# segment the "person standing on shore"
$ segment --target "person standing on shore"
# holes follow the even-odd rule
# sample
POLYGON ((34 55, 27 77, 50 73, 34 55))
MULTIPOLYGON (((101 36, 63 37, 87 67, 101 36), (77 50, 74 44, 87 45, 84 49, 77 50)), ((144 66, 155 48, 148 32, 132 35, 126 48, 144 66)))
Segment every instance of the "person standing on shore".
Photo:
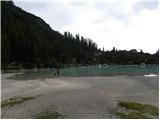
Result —
POLYGON ((57 68, 57 76, 58 74, 59 76, 60 72, 57 68))
POLYGON ((54 73, 54 75, 59 75, 60 73, 60 72, 57 68, 54 73))

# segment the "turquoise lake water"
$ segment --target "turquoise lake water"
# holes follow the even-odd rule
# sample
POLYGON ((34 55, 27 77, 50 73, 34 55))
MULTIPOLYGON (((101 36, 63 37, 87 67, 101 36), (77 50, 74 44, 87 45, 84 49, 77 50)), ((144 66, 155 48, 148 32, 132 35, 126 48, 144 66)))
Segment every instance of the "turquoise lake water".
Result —
POLYGON ((149 65, 145 66, 133 65, 116 65, 114 66, 96 66, 80 67, 73 67, 60 70, 62 76, 85 76, 94 75, 92 76, 97 75, 137 75, 154 74, 158 74, 159 72, 159 66, 157 65, 149 65))
MULTIPOLYGON (((60 73, 61 74, 57 76, 71 77, 82 76, 100 76, 117 75, 137 75, 154 74, 159 74, 159 66, 157 65, 147 65, 143 66, 137 65, 115 65, 113 66, 90 66, 74 67, 59 69, 60 73)), ((22 74, 18 74, 15 76, 11 78, 13 79, 18 79, 22 80, 31 79, 43 79, 48 78, 55 77, 54 73, 55 69, 53 68, 50 68, 46 69, 35 69, 29 70, 25 72, 22 74)))

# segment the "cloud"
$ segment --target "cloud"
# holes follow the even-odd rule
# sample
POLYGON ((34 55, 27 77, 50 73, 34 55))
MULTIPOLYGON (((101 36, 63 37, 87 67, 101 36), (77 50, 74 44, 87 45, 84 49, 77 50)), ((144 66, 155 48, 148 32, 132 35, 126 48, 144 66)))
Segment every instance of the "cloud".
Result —
POLYGON ((160 22, 160 11, 158 7, 158 0, 127 0, 129 1, 123 0, 99 0, 98 2, 90 1, 86 2, 82 1, 74 2, 74 0, 68 0, 68 2, 60 1, 62 2, 32 2, 28 3, 24 2, 16 2, 16 6, 17 5, 30 12, 40 17, 46 21, 54 30, 58 30, 62 33, 65 31, 69 31, 74 34, 79 33, 85 37, 90 38, 97 43, 100 48, 104 47, 106 49, 110 49, 114 46, 119 49, 132 49, 134 48, 139 49, 143 49, 144 51, 153 53, 159 48, 158 44, 159 36, 158 32, 160 31, 159 20, 160 22))
POLYGON ((16 5, 20 6, 23 9, 34 14, 35 15, 40 17, 46 21, 48 23, 49 23, 52 28, 56 30, 62 30, 64 26, 71 24, 74 18, 73 14, 74 12, 75 11, 71 8, 69 7, 71 6, 65 3, 61 3, 57 2, 58 3, 52 2, 47 3, 49 2, 16 2, 16 5))
POLYGON ((16 5, 21 6, 19 7, 23 7, 24 10, 31 12, 40 11, 38 10, 42 11, 46 9, 49 3, 45 2, 30 2, 24 1, 26 2, 19 1, 15 1, 16 5))
POLYGON ((143 0, 144 1, 136 2, 133 6, 134 11, 138 12, 145 9, 151 10, 158 9, 158 0, 156 0, 146 1, 146 2, 143 0))

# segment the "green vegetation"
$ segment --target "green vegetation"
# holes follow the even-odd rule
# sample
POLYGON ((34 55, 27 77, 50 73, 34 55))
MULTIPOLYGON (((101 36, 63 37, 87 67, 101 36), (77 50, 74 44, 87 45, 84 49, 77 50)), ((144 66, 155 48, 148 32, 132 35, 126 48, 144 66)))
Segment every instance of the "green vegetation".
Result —
POLYGON ((120 118, 125 119, 149 119, 158 118, 159 112, 159 111, 158 107, 156 107, 152 105, 144 104, 133 102, 119 101, 118 105, 118 109, 117 109, 116 113, 120 118), (123 108, 125 109, 122 109, 123 108))
POLYGON ((144 115, 143 113, 139 112, 128 112, 130 113, 117 112, 117 115, 122 119, 152 119, 152 117, 144 115))
POLYGON ((12 1, 1 1, 1 36, 2 34, 1 45, 2 57, 1 61, 3 70, 11 69, 32 68, 36 67, 41 68, 46 68, 50 67, 59 68, 69 65, 74 64, 86 65, 101 64, 139 64, 143 63, 150 64, 159 64, 159 50, 154 54, 145 53, 141 50, 139 53, 134 49, 129 51, 123 50, 117 50, 114 48, 110 51, 105 51, 97 48, 97 44, 90 39, 84 37, 77 34, 74 36, 69 32, 65 32, 62 34, 56 31, 52 30, 50 26, 43 20, 41 18, 27 12, 18 7, 16 7, 12 1))
POLYGON ((6 100, 1 102, 1 106, 2 108, 5 107, 11 107, 17 104, 20 104, 24 102, 29 100, 34 99, 39 96, 35 96, 37 97, 17 97, 11 98, 8 100, 6 100))
POLYGON ((36 119, 62 119, 64 117, 62 115, 57 112, 51 111, 53 112, 46 111, 48 112, 42 112, 36 115, 35 118, 36 119))
POLYGON ((106 51, 102 53, 101 54, 101 55, 95 57, 97 62, 97 63, 104 64, 102 63, 111 64, 130 65, 134 65, 136 64, 136 65, 144 63, 142 64, 159 64, 159 50, 154 54, 145 53, 141 50, 139 53, 136 49, 129 50, 131 51, 123 50, 115 50, 115 48, 114 48, 110 51, 106 51))
POLYGON ((123 107, 127 109, 130 109, 140 111, 147 112, 151 114, 152 115, 158 115, 159 113, 159 111, 157 107, 151 105, 138 103, 134 102, 129 102, 119 101, 119 102, 118 106, 123 107))
POLYGON ((2 7, 1 12, 2 18, 1 22, 2 26, 1 25, 2 33, 2 38, 1 42, 2 48, 2 69, 16 69, 25 68, 42 67, 40 68, 49 67, 54 67, 58 68, 63 67, 64 64, 88 64, 93 62, 94 53, 97 51, 97 45, 91 39, 85 38, 81 36, 78 34, 74 36, 69 32, 66 32, 63 34, 60 33, 51 29, 50 27, 45 21, 38 17, 32 14, 26 12, 20 8, 15 6, 12 2, 5 1, 1 1, 1 5, 2 7), (17 66, 19 67, 14 67, 17 66))

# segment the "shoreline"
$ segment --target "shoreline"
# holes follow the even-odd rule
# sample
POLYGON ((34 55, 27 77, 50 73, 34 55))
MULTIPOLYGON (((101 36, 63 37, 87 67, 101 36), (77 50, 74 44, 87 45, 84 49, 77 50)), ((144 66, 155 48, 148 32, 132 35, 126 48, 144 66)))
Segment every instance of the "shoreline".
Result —
POLYGON ((23 79, 21 80, 27 80, 42 79, 40 78, 47 79, 61 78, 78 77, 107 77, 126 76, 126 77, 129 76, 127 77, 132 76, 130 77, 135 76, 136 78, 136 76, 151 77, 158 77, 159 79, 159 74, 151 74, 153 73, 147 74, 139 74, 141 73, 137 74, 132 74, 134 73, 130 74, 122 74, 124 73, 120 74, 111 73, 109 74, 95 74, 79 75, 60 75, 62 74, 58 75, 50 74, 42 75, 35 72, 36 73, 32 73, 31 74, 32 75, 35 75, 31 77, 29 77, 28 77, 30 73, 28 73, 22 72, 18 72, 16 73, 1 73, 1 75, 7 75, 7 74, 9 75, 7 79, 19 80, 23 79), (28 76, 27 78, 24 77, 28 76))

